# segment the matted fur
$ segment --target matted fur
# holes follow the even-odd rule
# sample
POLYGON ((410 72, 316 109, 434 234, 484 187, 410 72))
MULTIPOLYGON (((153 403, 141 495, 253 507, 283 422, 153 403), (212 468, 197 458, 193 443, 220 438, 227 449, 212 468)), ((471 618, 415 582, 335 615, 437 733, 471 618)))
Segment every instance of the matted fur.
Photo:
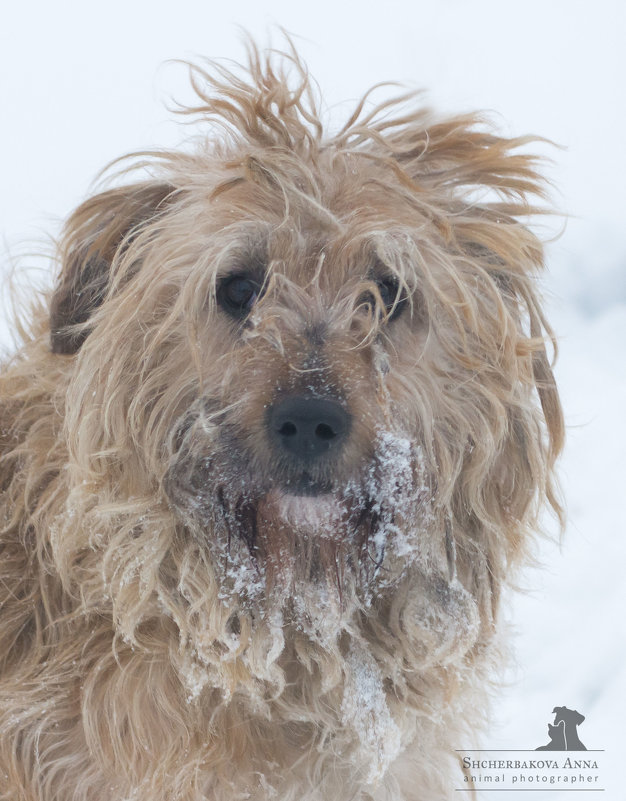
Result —
POLYGON ((527 541, 545 499, 558 511, 551 475, 564 436, 560 405, 544 345, 551 338, 534 289, 543 258, 541 244, 524 224, 543 188, 534 159, 520 149, 531 140, 500 138, 475 115, 438 120, 425 110, 406 111, 407 97, 372 108, 366 98, 337 135, 325 134, 315 93, 297 54, 262 56, 252 47, 246 76, 217 67, 191 70, 199 104, 191 110, 209 130, 194 151, 137 155, 130 168, 148 168, 150 177, 103 191, 85 202, 70 218, 58 251, 60 270, 55 290, 33 315, 31 332, 0 377, 0 800, 5 801, 225 801, 449 798, 461 779, 453 749, 466 745, 485 705, 485 687, 498 656, 496 628, 501 587, 525 557, 527 541), (343 449, 311 467, 311 480, 327 490, 307 497, 288 490, 295 469, 268 438, 267 409, 292 394, 334 399, 354 420, 343 449), (243 270, 259 272, 265 290, 245 321, 232 320, 215 297, 223 276, 243 270), (380 275, 395 280, 396 303, 382 297, 380 275))

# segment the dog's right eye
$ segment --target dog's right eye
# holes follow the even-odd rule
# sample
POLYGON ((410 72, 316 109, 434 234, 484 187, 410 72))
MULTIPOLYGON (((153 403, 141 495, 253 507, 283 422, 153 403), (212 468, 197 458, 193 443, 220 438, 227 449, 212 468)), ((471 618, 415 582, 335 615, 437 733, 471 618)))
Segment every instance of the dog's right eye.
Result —
POLYGON ((232 275, 223 279, 220 283, 217 290, 217 302, 220 307, 231 316, 237 319, 241 319, 248 315, 261 292, 261 287, 258 281, 246 275, 232 275))

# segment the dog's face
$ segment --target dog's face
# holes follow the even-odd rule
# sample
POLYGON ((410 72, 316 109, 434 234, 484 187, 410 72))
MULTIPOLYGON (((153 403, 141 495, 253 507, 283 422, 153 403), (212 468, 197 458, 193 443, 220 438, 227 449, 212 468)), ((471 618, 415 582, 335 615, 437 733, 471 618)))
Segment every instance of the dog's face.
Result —
POLYGON ((337 137, 324 139, 298 97, 279 84, 291 103, 277 110, 272 92, 256 84, 218 88, 231 106, 204 98, 206 114, 223 115, 234 127, 229 141, 195 154, 165 157, 162 179, 104 192, 81 207, 68 225, 63 271, 52 302, 52 346, 67 377, 67 415, 72 511, 54 537, 62 572, 80 574, 81 591, 94 605, 109 602, 122 635, 141 643, 140 626, 165 618, 201 662, 223 671, 226 655, 247 652, 246 670, 266 678, 280 658, 290 626, 339 660, 348 658, 346 639, 363 640, 377 659, 421 669, 460 660, 491 631, 499 586, 508 564, 518 559, 537 501, 550 492, 550 472, 561 438, 560 413, 542 338, 543 323, 532 282, 542 257, 539 243, 517 219, 529 210, 519 196, 538 189, 530 158, 511 152, 518 145, 477 130, 474 118, 429 124, 423 113, 392 123, 355 120, 337 137), (503 200, 479 203, 475 194, 481 186, 497 189, 503 200))

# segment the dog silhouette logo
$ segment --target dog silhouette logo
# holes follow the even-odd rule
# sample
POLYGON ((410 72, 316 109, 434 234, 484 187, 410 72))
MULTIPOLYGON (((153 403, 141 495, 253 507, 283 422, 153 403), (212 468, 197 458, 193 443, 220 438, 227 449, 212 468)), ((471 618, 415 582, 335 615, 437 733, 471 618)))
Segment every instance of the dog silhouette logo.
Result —
POLYGON ((544 751, 548 750, 563 751, 580 751, 587 750, 585 745, 581 741, 578 736, 577 727, 584 722, 585 718, 582 714, 575 710, 574 711, 564 706, 552 709, 555 716, 553 724, 548 724, 548 734, 551 741, 547 744, 534 749, 544 751))

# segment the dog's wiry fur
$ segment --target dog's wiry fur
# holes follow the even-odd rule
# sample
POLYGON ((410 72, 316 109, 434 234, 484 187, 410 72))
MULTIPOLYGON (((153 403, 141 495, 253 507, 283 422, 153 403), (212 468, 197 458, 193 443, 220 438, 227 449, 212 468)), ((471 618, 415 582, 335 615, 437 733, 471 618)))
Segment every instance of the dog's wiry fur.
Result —
POLYGON ((365 100, 336 136, 323 132, 316 96, 298 56, 260 56, 253 47, 246 79, 218 67, 192 72, 199 105, 190 110, 211 126, 197 149, 138 157, 150 176, 103 191, 85 202, 70 218, 59 246, 60 273, 54 290, 33 317, 31 332, 0 377, 0 800, 5 801, 224 801, 448 798, 462 780, 453 750, 468 744, 498 652, 496 629, 500 590, 527 552, 527 541, 544 500, 559 512, 551 475, 563 436, 562 416, 545 346, 551 337, 534 288, 543 257, 540 243, 524 224, 543 185, 523 140, 499 138, 473 115, 441 120, 390 102, 370 111, 365 100), (305 465, 282 448, 271 425, 272 409, 292 397, 325 400, 352 420, 340 446, 305 465), (239 320, 219 300, 226 275, 254 275, 260 296, 239 320))

